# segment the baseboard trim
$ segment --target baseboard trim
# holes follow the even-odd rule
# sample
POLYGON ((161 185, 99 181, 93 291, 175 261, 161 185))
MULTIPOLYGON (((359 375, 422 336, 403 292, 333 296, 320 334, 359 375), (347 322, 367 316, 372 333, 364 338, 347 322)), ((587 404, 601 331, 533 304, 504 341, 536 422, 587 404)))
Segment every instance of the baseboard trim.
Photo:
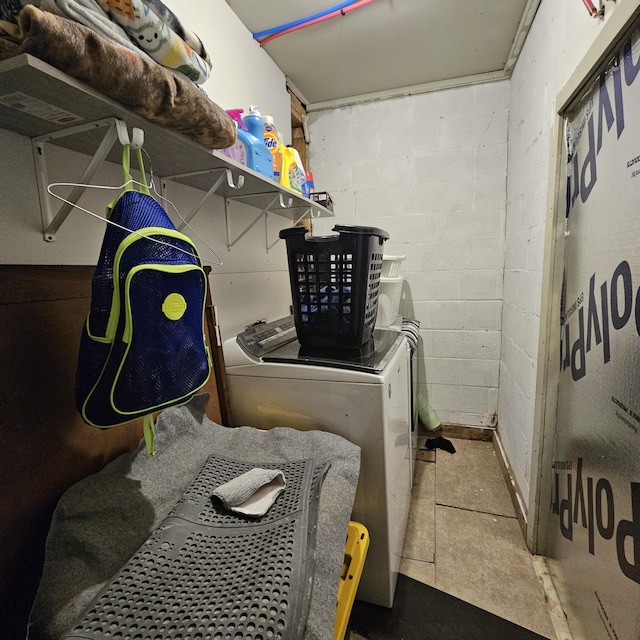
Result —
POLYGON ((451 423, 442 423, 441 428, 442 429, 441 436, 448 438, 455 438, 488 441, 492 441, 495 428, 491 427, 473 426, 451 423))
POLYGON ((573 635, 557 592, 550 573, 546 557, 538 555, 532 555, 533 566, 542 584, 545 596, 548 611, 555 633, 556 640, 573 640, 573 635))
POLYGON ((500 438, 499 432, 494 429, 493 438, 493 443, 496 454, 515 512, 517 518, 526 544, 527 536, 527 512, 525 504, 522 498, 522 494, 509 465, 500 438))

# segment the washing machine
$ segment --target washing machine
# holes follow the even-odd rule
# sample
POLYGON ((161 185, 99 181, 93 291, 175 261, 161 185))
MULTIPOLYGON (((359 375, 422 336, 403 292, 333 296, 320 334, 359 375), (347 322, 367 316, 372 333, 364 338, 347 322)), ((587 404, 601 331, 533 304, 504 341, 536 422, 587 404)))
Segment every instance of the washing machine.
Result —
POLYGON ((223 347, 233 419, 236 426, 247 425, 265 429, 282 426, 305 430, 325 430, 342 436, 361 447, 361 469, 351 518, 365 525, 370 533, 370 546, 357 593, 357 599, 387 607, 392 606, 403 546, 411 495, 417 433, 412 400, 413 386, 411 348, 401 330, 375 329, 372 338, 364 347, 354 350, 314 349, 300 346, 295 336, 293 316, 273 322, 256 326, 224 342, 223 347))

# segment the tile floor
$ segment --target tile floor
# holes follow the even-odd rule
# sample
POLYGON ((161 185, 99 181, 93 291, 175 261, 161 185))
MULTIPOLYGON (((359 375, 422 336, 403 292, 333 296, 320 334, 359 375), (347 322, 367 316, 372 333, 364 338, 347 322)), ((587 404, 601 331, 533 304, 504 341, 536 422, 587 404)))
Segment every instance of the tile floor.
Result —
POLYGON ((492 442, 449 438, 457 452, 452 454, 438 448, 430 461, 417 461, 412 500, 401 568, 403 574, 446 592, 553 640, 564 640, 565 635, 555 633, 547 602, 539 561, 528 553, 492 442))

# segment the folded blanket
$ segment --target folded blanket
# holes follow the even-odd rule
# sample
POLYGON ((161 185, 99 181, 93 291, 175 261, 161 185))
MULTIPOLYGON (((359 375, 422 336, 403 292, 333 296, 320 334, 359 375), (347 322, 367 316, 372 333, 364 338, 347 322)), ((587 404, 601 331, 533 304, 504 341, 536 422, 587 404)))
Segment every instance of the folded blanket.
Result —
POLYGON ((7 20, 0 19, 0 37, 7 39, 13 40, 14 42, 19 44, 21 40, 20 30, 17 24, 7 20))
POLYGON ((11 58, 21 53, 20 38, 17 26, 7 21, 0 20, 0 60, 11 58))
POLYGON ((4 20, 12 22, 17 22, 17 17, 20 12, 22 8, 22 4, 21 0, 0 0, 0 20, 4 20))
POLYGON ((98 3, 109 17, 124 29, 134 43, 161 65, 179 71, 198 84, 204 83, 208 79, 211 69, 210 64, 195 51, 159 16, 147 6, 143 0, 98 0, 98 3))
POLYGON ((159 0, 143 0, 147 6, 181 38, 204 60, 210 64, 210 58, 200 38, 183 24, 174 13, 159 0))
POLYGON ((209 148, 225 148, 235 143, 236 133, 235 124, 227 113, 191 82, 152 61, 133 54, 129 51, 107 40, 83 25, 27 5, 20 14, 19 22, 22 38, 22 51, 34 55, 155 123, 187 135, 209 148))
POLYGON ((42 10, 67 18, 92 29, 109 40, 125 48, 142 56, 146 56, 130 39, 121 26, 109 19, 95 0, 21 0, 23 5, 31 4, 42 10))

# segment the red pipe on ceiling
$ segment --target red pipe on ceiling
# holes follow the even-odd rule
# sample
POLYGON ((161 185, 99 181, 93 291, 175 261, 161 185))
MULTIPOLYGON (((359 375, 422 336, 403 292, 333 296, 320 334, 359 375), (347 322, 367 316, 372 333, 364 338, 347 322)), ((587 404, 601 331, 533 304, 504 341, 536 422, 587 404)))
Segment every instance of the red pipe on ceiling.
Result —
POLYGON ((599 14, 598 10, 593 3, 592 0, 583 0, 583 2, 585 6, 589 12, 591 16, 595 16, 599 14))

